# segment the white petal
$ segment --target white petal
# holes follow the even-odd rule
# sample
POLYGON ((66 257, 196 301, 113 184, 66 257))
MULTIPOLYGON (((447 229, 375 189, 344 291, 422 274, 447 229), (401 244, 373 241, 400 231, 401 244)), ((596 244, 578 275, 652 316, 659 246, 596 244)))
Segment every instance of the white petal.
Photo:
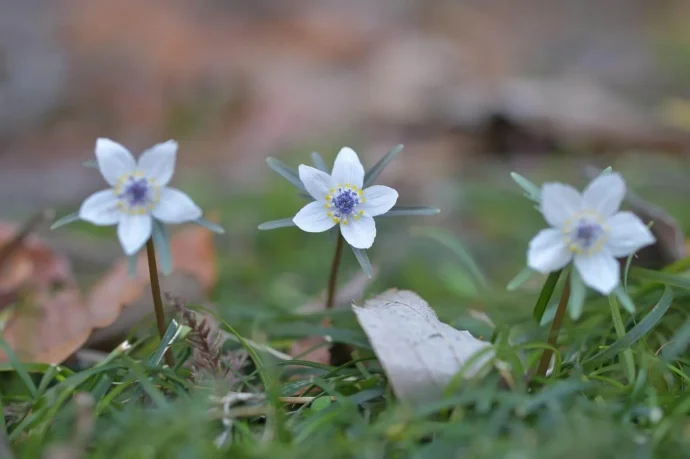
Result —
POLYGON ((603 174, 593 180, 583 192, 583 208, 595 211, 605 218, 609 217, 616 213, 620 207, 626 191, 626 187, 621 175, 617 173, 603 174))
POLYGON ((118 227, 118 236, 121 244, 126 254, 131 255, 135 254, 146 242, 151 237, 152 224, 152 220, 151 216, 147 214, 141 215, 137 215, 123 214, 118 227))
POLYGON ((620 273, 620 267, 618 262, 609 251, 604 249, 597 253, 589 256, 583 255, 579 255, 575 256, 574 263, 585 285, 590 287, 605 295, 611 293, 619 283, 620 273))
POLYGON ((363 197, 365 198, 365 202, 359 207, 362 209, 369 215, 373 217, 386 213, 394 206, 398 198, 398 194, 396 190, 386 186, 376 185, 363 190, 363 197))
POLYGON ((349 184, 354 185, 360 188, 363 186, 364 175, 365 175, 363 166, 354 150, 348 147, 343 147, 338 154, 334 163, 332 174, 334 181, 338 184, 342 185, 349 184))
POLYGON ((565 242, 561 230, 551 228, 540 231, 529 243, 527 258, 527 263, 530 268, 541 273, 549 273, 561 269, 571 261, 572 255, 565 242))
POLYGON ((118 206, 118 200, 113 189, 109 189, 97 192, 88 197, 82 204, 79 211, 79 218, 92 224, 102 226, 113 225, 119 222, 122 215, 122 211, 118 206))
POLYGON ((352 246, 359 249, 367 249, 372 246, 376 235, 376 229, 373 217, 366 214, 357 219, 353 218, 349 218, 346 225, 343 221, 340 225, 341 232, 346 241, 352 246))
POLYGON ((118 179, 124 175, 132 173, 136 168, 136 161, 129 151, 122 145, 109 139, 103 138, 99 138, 96 143, 95 152, 99 169, 107 183, 113 186, 117 183, 118 179))
POLYGON ((579 192, 571 186, 558 183, 546 183, 542 186, 541 197, 541 211, 546 221, 553 227, 560 228, 564 226, 566 221, 582 209, 582 198, 579 192))
POLYGON ((299 165, 299 176, 306 189, 313 198, 318 201, 324 201, 326 196, 335 185, 335 184, 331 176, 324 172, 310 166, 304 165, 299 165))
POLYGON ((647 226, 633 213, 625 211, 617 213, 608 219, 607 223, 609 228, 609 238, 606 245, 614 257, 625 257, 635 252, 644 247, 655 243, 655 238, 647 226))
POLYGON ((155 218, 165 223, 177 224, 184 222, 196 220, 202 216, 202 210, 194 203, 190 197, 181 191, 173 188, 166 187, 161 189, 160 200, 152 212, 155 218))
POLYGON ((172 178, 174 172, 176 160, 176 154, 178 146, 177 142, 173 140, 169 140, 166 142, 157 144, 143 152, 140 157, 138 163, 138 169, 143 172, 147 177, 155 180, 157 185, 164 186, 168 184, 172 178))
POLYGON ((303 231, 312 233, 325 231, 333 227, 336 223, 331 216, 328 216, 328 210, 324 207, 324 203, 320 202, 311 202, 302 208, 293 219, 293 222, 303 231))

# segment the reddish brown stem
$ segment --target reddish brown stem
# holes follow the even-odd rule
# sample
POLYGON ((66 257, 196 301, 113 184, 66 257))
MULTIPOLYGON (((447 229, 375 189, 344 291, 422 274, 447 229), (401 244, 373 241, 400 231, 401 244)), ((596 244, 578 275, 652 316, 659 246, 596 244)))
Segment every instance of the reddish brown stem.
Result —
MULTIPOLYGON (((565 283, 562 293, 556 313, 554 317, 548 340, 549 345, 555 348, 556 346, 559 333, 565 314, 569 300, 570 290, 570 276, 566 276, 565 283)), ((545 349, 541 358, 537 371, 537 376, 545 377, 553 354, 552 349, 545 349)))
MULTIPOLYGON (((148 262, 152 295, 157 325, 161 341, 165 335, 166 329, 165 316, 164 312, 157 266, 155 255, 155 250, 153 240, 149 239, 146 245, 147 249, 148 262)), ((165 353, 165 358, 166 362, 171 369, 174 365, 174 358, 169 348, 165 353)))

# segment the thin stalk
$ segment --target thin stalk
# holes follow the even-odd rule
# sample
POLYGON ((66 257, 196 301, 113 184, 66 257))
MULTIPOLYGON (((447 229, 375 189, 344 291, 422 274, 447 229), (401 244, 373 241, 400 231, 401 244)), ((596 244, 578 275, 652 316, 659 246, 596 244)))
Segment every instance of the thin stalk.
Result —
MULTIPOLYGON (((548 343, 551 347, 556 347, 558 336, 566 311, 570 295, 570 275, 568 275, 565 280, 564 286, 557 310, 553 320, 551 329, 549 334, 548 343)), ((553 354, 552 349, 545 349, 541 358, 537 371, 537 376, 545 377, 553 354)))
POLYGON ((328 286, 326 305, 326 310, 334 308, 334 302, 336 290, 337 278, 340 263, 342 256, 344 238, 340 232, 337 237, 336 247, 331 267, 328 286))
MULTIPOLYGON (((163 339, 166 331, 166 325, 162 299, 154 246, 153 240, 152 238, 148 240, 146 245, 152 295, 154 306, 154 310, 158 329, 161 340, 163 339)), ((166 362, 171 369, 174 365, 174 360, 172 354, 168 348, 165 354, 165 358, 166 362)))

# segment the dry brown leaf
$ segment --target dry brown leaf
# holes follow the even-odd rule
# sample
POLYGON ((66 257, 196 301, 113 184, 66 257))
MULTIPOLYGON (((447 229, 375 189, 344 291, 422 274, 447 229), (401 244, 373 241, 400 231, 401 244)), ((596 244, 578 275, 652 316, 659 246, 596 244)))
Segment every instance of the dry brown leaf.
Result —
MULTIPOLYGON (((146 254, 142 251, 138 258, 136 277, 129 276, 126 259, 119 260, 114 266, 92 289, 87 298, 87 302, 91 314, 93 328, 98 328, 89 340, 89 345, 101 343, 129 331, 130 327, 152 311, 150 294, 148 265, 146 254)), ((195 225, 189 225, 172 234, 170 242, 173 270, 172 275, 160 277, 162 291, 193 301, 203 300, 217 281, 217 272, 213 233, 206 229, 195 225)))
MULTIPOLYGON (((0 268, 0 286, 7 296, 15 300, 2 332, 3 338, 22 361, 51 363, 56 364, 64 360, 85 342, 91 330, 89 311, 72 275, 68 260, 56 252, 36 236, 29 235, 15 248, 0 268)), ((14 225, 0 224, 0 247, 14 240, 18 230, 14 225)), ((7 361, 7 355, 0 350, 0 361, 7 361)))

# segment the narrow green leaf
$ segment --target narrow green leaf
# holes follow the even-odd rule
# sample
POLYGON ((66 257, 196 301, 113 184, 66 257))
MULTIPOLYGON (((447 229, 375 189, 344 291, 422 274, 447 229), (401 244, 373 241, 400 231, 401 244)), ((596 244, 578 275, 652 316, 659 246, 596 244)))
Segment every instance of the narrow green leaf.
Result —
POLYGON ((192 222, 203 227, 215 233, 220 234, 224 234, 225 230, 221 226, 202 217, 192 222))
POLYGON ((519 174, 515 172, 511 172, 511 177, 525 192, 527 197, 532 200, 539 203, 541 198, 541 191, 539 187, 524 177, 519 174))
POLYGON ((286 227, 292 227, 297 225, 293 222, 293 217, 289 217, 291 218, 287 218, 265 222, 259 225, 258 228, 260 230, 269 230, 286 227))
POLYGON ((166 351, 175 340, 183 328, 183 325, 179 324, 176 320, 172 319, 154 353, 149 358, 147 362, 149 366, 155 366, 159 365, 166 351))
POLYGON ((98 169, 98 162, 95 160, 90 160, 82 162, 82 166, 90 168, 93 168, 98 169))
POLYGON ((160 266, 163 275, 167 276, 172 273, 172 257, 170 249, 170 244, 169 235, 164 225, 160 221, 153 219, 152 236, 157 253, 160 266))
POLYGON ((460 242, 450 232, 436 228, 416 228, 411 231, 412 235, 427 237, 436 241, 442 245, 450 249, 457 256, 464 267, 475 279, 476 283, 485 288, 488 284, 486 278, 470 254, 460 242))
POLYGON ((392 160, 403 150, 404 146, 401 143, 393 148, 385 155, 365 174, 363 187, 365 188, 371 185, 375 180, 383 171, 392 160))
POLYGON ((546 309, 556 286, 562 270, 561 270, 550 273, 546 280, 535 305, 533 316, 536 321, 540 323, 546 309))
POLYGON ((621 304, 629 313, 634 314, 636 310, 634 303, 627 293, 626 290, 619 285, 614 291, 615 294, 618 300, 621 304))
POLYGON ((576 269, 570 271, 570 294, 567 308, 571 318, 575 321, 579 319, 582 313, 586 294, 586 287, 576 269))
POLYGON ((672 286, 690 290, 690 277, 659 271, 655 271, 638 267, 634 267, 630 270, 630 274, 634 277, 638 279, 661 283, 670 286, 672 286))
POLYGON ((80 220, 79 213, 78 211, 71 213, 66 215, 58 219, 51 225, 50 229, 53 230, 74 222, 80 220))
POLYGON ((365 274, 368 278, 372 278, 373 274, 372 266, 369 259, 365 249, 360 249, 352 247, 353 252, 360 266, 365 274))
POLYGON ((299 177, 298 172, 288 166, 284 163, 274 158, 270 157, 266 160, 269 167, 277 173, 286 179, 295 186, 302 190, 306 190, 302 182, 299 177))
POLYGON ((377 218, 388 217, 411 216, 429 216, 436 215, 440 213, 440 209, 426 206, 395 206, 386 213, 378 216, 377 218))
POLYGON ((514 291, 521 287, 521 286, 536 274, 536 272, 530 268, 526 267, 519 273, 507 284, 506 289, 509 291, 514 291))
POLYGON ((688 319, 674 334, 669 341, 667 345, 663 348, 662 354, 663 360, 670 361, 674 360, 684 353, 690 342, 690 319, 688 319))
POLYGON ((606 349, 590 358, 585 363, 595 362, 608 360, 620 352, 630 347, 641 338, 650 332, 658 323, 670 307, 673 299, 673 291, 667 287, 658 302, 646 316, 623 336, 606 349))
MULTIPOLYGON (((623 338, 626 335, 625 328, 620 312, 620 308, 616 299, 616 295, 612 293, 608 297, 613 321, 616 334, 619 340, 623 338)), ((635 364, 631 349, 627 347, 621 351, 622 355, 620 359, 621 364, 626 374, 629 384, 634 382, 636 377, 635 364)))
POLYGON ((312 162, 313 162, 316 168, 324 172, 329 173, 330 173, 327 166, 325 162, 320 154, 316 152, 312 152, 311 155, 312 162))
POLYGON ((0 337, 0 347, 4 350, 8 357, 17 374, 23 382, 31 396, 35 399, 38 393, 37 388, 26 369, 20 361, 17 356, 2 337, 0 337))

